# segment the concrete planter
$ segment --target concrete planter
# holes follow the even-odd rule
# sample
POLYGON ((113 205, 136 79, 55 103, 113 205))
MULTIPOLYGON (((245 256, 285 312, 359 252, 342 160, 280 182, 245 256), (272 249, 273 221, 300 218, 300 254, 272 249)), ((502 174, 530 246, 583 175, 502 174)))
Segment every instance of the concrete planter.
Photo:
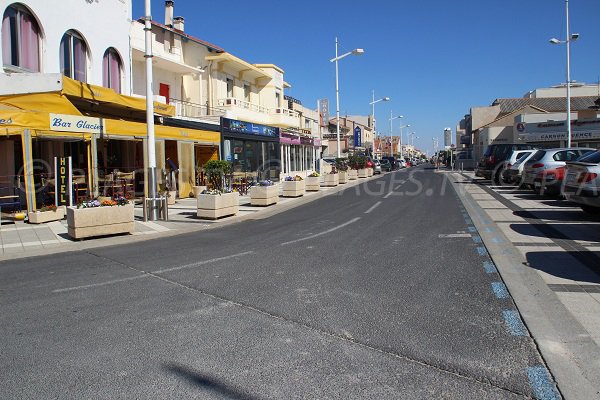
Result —
POLYGON ((125 233, 133 233, 134 229, 134 204, 128 204, 123 206, 108 206, 88 208, 67 207, 67 213, 68 235, 75 239, 79 239, 96 236, 125 233))
POLYGON ((39 224, 53 221, 62 220, 65 215, 65 207, 61 206, 54 211, 39 211, 33 212, 28 214, 29 219, 29 223, 35 224, 39 224))
POLYGON ((197 215, 199 218, 212 219, 217 219, 223 217, 237 214, 239 210, 239 195, 236 191, 231 193, 226 193, 214 195, 210 194, 200 194, 197 198, 197 215))
POLYGON ((278 185, 272 185, 270 186, 254 186, 249 190, 251 201, 251 205, 256 206, 266 206, 277 203, 279 195, 279 189, 278 185))
POLYGON ((324 186, 333 187, 338 186, 339 182, 339 173, 336 173, 332 174, 328 174, 324 175, 324 186))
POLYGON ((299 197, 304 195, 305 191, 305 181, 304 180, 300 181, 282 181, 282 197, 299 197))
POLYGON ((207 186, 192 186, 192 193, 194 198, 197 198, 199 194, 203 193, 201 192, 207 189, 207 186))
POLYGON ((367 168, 363 168, 358 170, 358 178, 366 178, 370 175, 368 175, 368 170, 367 168))
POLYGON ((352 169, 348 171, 348 180, 357 180, 358 178, 358 171, 354 169, 352 169))
POLYGON ((339 184, 343 184, 347 183, 349 179, 348 175, 348 171, 341 171, 337 174, 339 175, 339 184))
POLYGON ((168 191, 167 201, 168 205, 174 205, 176 202, 177 191, 168 191))
POLYGON ((308 176, 306 179, 306 191, 319 191, 320 189, 320 177, 314 177, 308 176))
POLYGON ((370 177, 374 175, 374 171, 373 168, 367 168, 367 173, 369 178, 370 177))

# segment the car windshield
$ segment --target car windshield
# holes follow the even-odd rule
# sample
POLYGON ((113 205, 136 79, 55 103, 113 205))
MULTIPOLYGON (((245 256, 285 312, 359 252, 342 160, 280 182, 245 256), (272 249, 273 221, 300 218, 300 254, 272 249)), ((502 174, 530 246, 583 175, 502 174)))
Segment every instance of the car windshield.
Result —
POLYGON ((538 161, 542 159, 546 153, 546 151, 540 150, 539 150, 528 160, 531 162, 533 162, 538 161))

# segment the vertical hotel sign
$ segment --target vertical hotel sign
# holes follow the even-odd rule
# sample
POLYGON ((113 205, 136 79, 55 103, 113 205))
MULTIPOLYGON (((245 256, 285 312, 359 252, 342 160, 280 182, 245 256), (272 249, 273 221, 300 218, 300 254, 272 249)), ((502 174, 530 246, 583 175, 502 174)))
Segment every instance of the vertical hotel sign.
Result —
POLYGON ((60 206, 64 205, 68 206, 72 206, 72 191, 70 190, 72 186, 72 161, 71 157, 54 157, 55 181, 55 205, 60 206))

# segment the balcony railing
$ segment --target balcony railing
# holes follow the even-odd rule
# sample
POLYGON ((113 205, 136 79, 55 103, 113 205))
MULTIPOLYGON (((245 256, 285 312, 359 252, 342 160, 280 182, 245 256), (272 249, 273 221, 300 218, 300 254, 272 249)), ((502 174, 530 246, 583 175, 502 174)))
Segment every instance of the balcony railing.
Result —
POLYGON ((300 117, 300 113, 294 110, 292 110, 285 108, 276 108, 271 110, 271 114, 281 115, 285 115, 294 118, 298 118, 300 117))
POLYGON ((219 107, 229 107, 233 106, 237 107, 251 111, 260 113, 269 114, 269 108, 262 106, 253 104, 247 101, 234 98, 226 98, 224 99, 219 99, 218 101, 219 107))
POLYGON ((177 99, 169 98, 169 104, 175 107, 177 117, 208 120, 217 119, 221 116, 225 115, 225 110, 217 108, 207 106, 195 103, 184 101, 177 99))

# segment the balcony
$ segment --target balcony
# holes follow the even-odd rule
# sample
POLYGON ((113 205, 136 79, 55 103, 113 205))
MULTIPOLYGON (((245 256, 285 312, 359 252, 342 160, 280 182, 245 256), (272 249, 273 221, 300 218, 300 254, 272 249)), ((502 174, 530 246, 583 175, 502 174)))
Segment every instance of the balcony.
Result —
POLYGON ((169 104, 175 107, 177 118, 203 122, 216 123, 220 123, 220 117, 225 115, 225 110, 223 109, 207 107, 207 106, 195 103, 188 102, 177 99, 169 98, 169 104))
POLYGON ((300 127, 300 113, 296 111, 285 108, 276 108, 271 110, 271 124, 276 126, 285 127, 300 127))
POLYGON ((231 117, 235 119, 253 122, 270 126, 285 127, 300 127, 300 114, 296 111, 285 108, 280 108, 270 109, 266 107, 254 104, 247 101, 234 98, 218 99, 218 106, 224 110, 231 112, 231 117))

